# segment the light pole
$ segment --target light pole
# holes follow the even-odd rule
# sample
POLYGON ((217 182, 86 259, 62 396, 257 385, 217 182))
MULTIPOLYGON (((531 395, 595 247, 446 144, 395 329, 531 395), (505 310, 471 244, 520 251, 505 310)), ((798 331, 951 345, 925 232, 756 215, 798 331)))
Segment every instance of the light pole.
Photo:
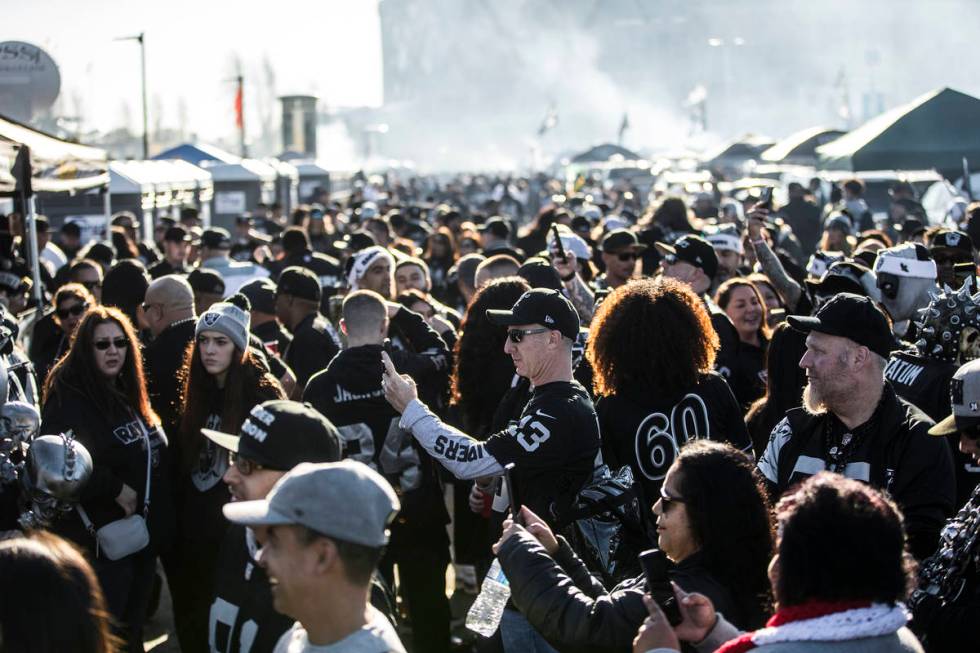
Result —
POLYGON ((147 95, 146 72, 145 45, 145 32, 140 32, 137 36, 121 37, 114 40, 119 41, 129 41, 134 40, 138 42, 140 47, 141 67, 142 114, 142 147, 144 160, 149 158, 148 123, 148 108, 147 95))

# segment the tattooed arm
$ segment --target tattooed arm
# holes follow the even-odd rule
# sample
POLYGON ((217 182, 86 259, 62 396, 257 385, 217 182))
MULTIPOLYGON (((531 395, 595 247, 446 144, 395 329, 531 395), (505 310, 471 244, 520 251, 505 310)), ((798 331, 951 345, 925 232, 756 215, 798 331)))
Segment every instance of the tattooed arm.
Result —
POLYGON ((793 279, 789 276, 782 264, 762 233, 762 220, 758 216, 762 212, 753 212, 750 216, 748 223, 749 238, 763 272, 771 281, 782 298, 788 311, 795 309, 803 291, 802 287, 793 279))

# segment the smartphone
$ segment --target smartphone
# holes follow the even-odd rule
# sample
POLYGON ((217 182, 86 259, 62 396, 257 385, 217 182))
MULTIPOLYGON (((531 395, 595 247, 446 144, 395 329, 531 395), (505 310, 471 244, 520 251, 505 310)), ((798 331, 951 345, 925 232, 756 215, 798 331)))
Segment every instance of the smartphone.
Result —
POLYGON ((568 263, 567 255, 565 251, 557 225, 553 223, 551 227, 554 236, 557 253, 557 258, 563 263, 568 263))
POLYGON ((683 620, 675 597, 671 588, 667 571, 669 564, 665 553, 658 549, 649 549, 639 554, 639 561, 645 575, 649 591, 653 594, 655 588, 662 588, 666 586, 670 591, 669 596, 665 599, 655 596, 657 602, 671 626, 675 626, 683 620))
POLYGON ((762 188, 759 201, 756 206, 756 208, 763 208, 772 211, 773 188, 769 186, 762 188))
POLYGON ((515 523, 522 524, 521 513, 522 504, 516 483, 515 474, 516 467, 514 463, 508 463, 504 468, 504 479, 510 503, 511 516, 515 523))

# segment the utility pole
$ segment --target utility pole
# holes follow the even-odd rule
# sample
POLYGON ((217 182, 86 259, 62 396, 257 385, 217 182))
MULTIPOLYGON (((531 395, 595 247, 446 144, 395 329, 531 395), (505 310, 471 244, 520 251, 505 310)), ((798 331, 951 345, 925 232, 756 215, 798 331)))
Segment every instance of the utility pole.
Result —
POLYGON ((146 77, 145 38, 145 32, 140 32, 137 36, 121 37, 114 40, 119 41, 129 41, 134 40, 138 42, 140 47, 141 71, 142 118, 142 143, 143 159, 149 159, 148 118, 147 84, 146 77))

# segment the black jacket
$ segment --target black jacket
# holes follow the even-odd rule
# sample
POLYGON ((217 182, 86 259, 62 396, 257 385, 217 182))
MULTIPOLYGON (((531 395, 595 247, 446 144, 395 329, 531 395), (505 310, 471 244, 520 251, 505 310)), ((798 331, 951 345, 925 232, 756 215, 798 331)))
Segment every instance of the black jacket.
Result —
MULTIPOLYGON (((139 420, 134 412, 121 409, 106 414, 96 408, 88 396, 78 391, 53 391, 45 402, 41 415, 45 432, 56 433, 72 429, 77 439, 92 454, 93 472, 82 493, 82 504, 97 529, 126 515, 115 500, 125 483, 138 494, 137 512, 142 510, 145 495, 147 456, 139 420)), ((150 427, 149 437, 152 449, 150 503, 148 522, 152 545, 158 550, 168 547, 173 529, 174 515, 170 479, 170 462, 167 437, 161 429, 150 427)), ((86 531, 77 511, 72 511, 60 520, 53 530, 90 550, 94 550, 94 539, 86 531)))
POLYGON ((311 313, 296 325, 292 342, 283 357, 283 362, 292 369, 296 376, 298 388, 304 388, 311 376, 324 369, 340 350, 339 339, 333 327, 325 317, 318 313, 311 313))
MULTIPOLYGON (((945 439, 927 435, 933 422, 915 407, 897 397, 890 384, 885 381, 880 402, 869 422, 849 431, 853 434, 852 450, 847 457, 843 474, 889 492, 903 510, 911 550, 918 560, 930 555, 936 548, 940 528, 953 511, 955 492, 955 479, 950 449, 945 439)), ((832 413, 813 415, 799 408, 789 411, 774 429, 759 465, 772 497, 776 498, 792 486, 818 471, 832 468, 827 442, 847 429, 832 413)))
POLYGON ((192 317, 172 324, 163 330, 154 340, 144 347, 144 370, 147 382, 147 388, 152 406, 160 417, 166 432, 175 433, 180 410, 179 401, 181 386, 178 376, 183 364, 187 346, 195 340, 196 320, 192 317))
MULTIPOLYGON (((643 594, 649 591, 644 576, 624 581, 608 592, 592 575, 563 538, 559 539, 560 547, 553 560, 534 537, 523 531, 508 539, 498 552, 498 559, 510 585, 513 604, 554 647, 563 653, 629 653, 632 649, 632 640, 648 613, 642 601, 643 594)), ((746 626, 730 592, 716 581, 700 563, 696 554, 670 569, 667 576, 687 592, 698 592, 709 597, 717 610, 741 627, 746 626)))

